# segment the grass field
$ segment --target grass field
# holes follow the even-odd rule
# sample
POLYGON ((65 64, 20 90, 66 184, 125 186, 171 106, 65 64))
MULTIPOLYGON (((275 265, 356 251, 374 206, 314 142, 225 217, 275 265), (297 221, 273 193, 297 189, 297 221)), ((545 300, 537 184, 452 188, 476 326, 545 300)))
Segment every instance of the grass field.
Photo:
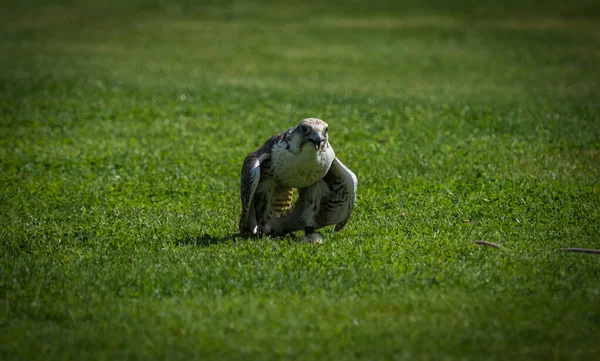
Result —
POLYGON ((532 1, 415 1, 399 2, 243 1, 185 2, 133 1, 38 2, 29 0, 2 2, 0 12, 0 360, 373 360, 600 360, 600 256, 559 252, 560 247, 600 248, 600 7, 594 1, 551 1, 542 6, 532 1), (319 247, 296 243, 293 239, 243 239, 237 235, 240 166, 245 156, 272 135, 307 117, 320 117, 330 124, 330 139, 338 156, 359 178, 359 197, 353 218, 342 232, 324 231, 327 242, 319 247), (501 249, 474 245, 475 239, 498 243, 501 249))

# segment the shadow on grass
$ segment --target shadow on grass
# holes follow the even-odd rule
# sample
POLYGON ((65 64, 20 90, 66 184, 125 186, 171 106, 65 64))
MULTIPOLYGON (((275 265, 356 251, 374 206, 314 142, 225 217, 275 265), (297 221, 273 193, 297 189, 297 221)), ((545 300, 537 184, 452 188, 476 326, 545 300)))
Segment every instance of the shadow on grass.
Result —
POLYGON ((180 246, 188 246, 207 247, 211 245, 227 243, 232 243, 245 239, 239 233, 231 234, 230 235, 216 236, 205 233, 197 236, 191 235, 186 235, 181 238, 176 240, 175 243, 180 246))
MULTIPOLYGON (((216 236, 205 233, 197 236, 191 235, 187 235, 174 241, 179 246, 186 246, 207 247, 211 245, 233 243, 240 241, 247 241, 257 239, 257 236, 251 237, 245 237, 238 233, 233 233, 228 235, 216 236)), ((280 240, 296 241, 299 239, 292 233, 286 234, 274 236, 270 236, 271 239, 280 240)))

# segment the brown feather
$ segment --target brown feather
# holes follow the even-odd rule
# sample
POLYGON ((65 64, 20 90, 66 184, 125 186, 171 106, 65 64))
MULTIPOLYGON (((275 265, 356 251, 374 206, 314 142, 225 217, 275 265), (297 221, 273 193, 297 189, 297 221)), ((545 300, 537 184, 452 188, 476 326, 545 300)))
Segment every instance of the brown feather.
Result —
MULTIPOLYGON (((248 216, 250 212, 250 207, 253 207, 254 201, 254 193, 256 188, 253 184, 254 178, 251 172, 251 170, 257 160, 264 155, 270 155, 270 152, 273 145, 284 137, 284 133, 280 133, 270 138, 256 151, 249 154, 245 159, 242 166, 240 191, 242 207, 239 225, 239 230, 242 235, 246 235, 250 233, 249 222, 248 216)), ((264 167, 261 163, 260 168, 259 177, 263 176, 264 167)), ((265 162, 269 162, 268 158, 265 162)))
POLYGON ((271 204, 273 208, 274 213, 278 216, 285 212, 291 207, 293 196, 293 188, 281 188, 276 191, 271 204))

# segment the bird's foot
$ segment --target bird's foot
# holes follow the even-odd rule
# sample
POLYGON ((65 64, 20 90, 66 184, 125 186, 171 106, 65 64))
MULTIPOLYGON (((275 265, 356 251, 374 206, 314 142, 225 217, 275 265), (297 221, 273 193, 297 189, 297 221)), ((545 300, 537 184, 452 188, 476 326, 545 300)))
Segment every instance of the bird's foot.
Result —
POLYGON ((301 243, 309 243, 313 245, 319 244, 323 244, 325 241, 324 237, 319 233, 317 232, 313 232, 315 233, 308 234, 303 237, 298 241, 301 243))

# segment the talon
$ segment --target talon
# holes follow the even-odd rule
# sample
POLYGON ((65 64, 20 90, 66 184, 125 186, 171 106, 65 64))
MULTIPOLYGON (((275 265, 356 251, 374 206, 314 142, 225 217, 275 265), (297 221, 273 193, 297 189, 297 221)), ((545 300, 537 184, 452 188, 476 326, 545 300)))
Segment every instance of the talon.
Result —
POLYGON ((314 233, 307 234, 299 241, 302 243, 309 243, 313 245, 320 244, 324 243, 325 241, 324 237, 319 233, 317 232, 312 232, 314 233))

